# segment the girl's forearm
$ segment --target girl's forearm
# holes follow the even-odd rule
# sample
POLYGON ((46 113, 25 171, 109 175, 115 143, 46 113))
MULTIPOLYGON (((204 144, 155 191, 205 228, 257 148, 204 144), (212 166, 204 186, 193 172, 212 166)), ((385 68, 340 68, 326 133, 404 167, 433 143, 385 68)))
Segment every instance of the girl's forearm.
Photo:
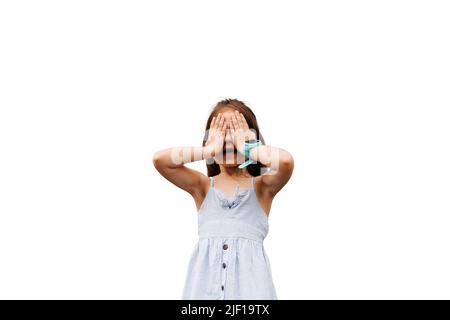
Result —
POLYGON ((284 166, 288 166, 293 163, 293 159, 291 154, 285 150, 271 146, 265 145, 261 145, 250 150, 249 154, 251 159, 259 162, 265 166, 270 167, 271 171, 275 171, 284 166))
POLYGON ((175 168, 180 167, 187 163, 204 160, 211 157, 210 152, 207 148, 203 146, 199 147, 191 147, 176 147, 164 149, 156 152, 153 158, 153 163, 163 166, 171 168, 175 168))

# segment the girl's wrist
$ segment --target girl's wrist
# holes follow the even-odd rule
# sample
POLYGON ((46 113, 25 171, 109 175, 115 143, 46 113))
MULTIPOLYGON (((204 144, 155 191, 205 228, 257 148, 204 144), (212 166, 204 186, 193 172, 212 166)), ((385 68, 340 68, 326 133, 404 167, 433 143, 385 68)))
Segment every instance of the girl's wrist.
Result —
POLYGON ((236 148, 241 154, 244 154, 245 150, 245 142, 249 140, 256 140, 256 134, 254 134, 251 130, 248 134, 247 132, 244 137, 238 140, 236 148))
POLYGON ((205 160, 211 158, 215 156, 214 151, 210 146, 203 146, 202 149, 202 160, 205 160))
POLYGON ((244 143, 237 143, 236 145, 236 149, 239 153, 244 154, 244 143))

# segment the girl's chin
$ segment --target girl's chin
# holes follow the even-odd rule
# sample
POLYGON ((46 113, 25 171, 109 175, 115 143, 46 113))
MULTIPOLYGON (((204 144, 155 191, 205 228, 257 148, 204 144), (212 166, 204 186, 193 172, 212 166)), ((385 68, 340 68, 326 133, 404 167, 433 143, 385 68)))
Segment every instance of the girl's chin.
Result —
POLYGON ((217 163, 222 165, 226 167, 235 167, 237 166, 241 164, 237 162, 236 159, 231 159, 229 160, 223 159, 220 161, 216 161, 217 163))
POLYGON ((236 163, 226 163, 222 164, 224 167, 236 167, 240 164, 236 163))

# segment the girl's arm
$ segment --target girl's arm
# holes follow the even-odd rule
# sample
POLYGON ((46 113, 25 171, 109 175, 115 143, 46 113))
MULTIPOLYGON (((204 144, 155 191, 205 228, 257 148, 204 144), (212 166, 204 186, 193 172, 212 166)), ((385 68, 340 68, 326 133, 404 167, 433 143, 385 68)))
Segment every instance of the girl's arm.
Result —
POLYGON ((283 149, 265 145, 261 145, 251 149, 249 153, 251 159, 257 161, 270 168, 269 172, 261 176, 261 182, 262 188, 266 190, 273 197, 280 191, 289 180, 292 174, 294 167, 294 160, 291 154, 287 151, 283 149))
POLYGON ((153 164, 160 174, 175 185, 188 192, 195 197, 202 192, 203 188, 201 187, 204 183, 208 184, 208 178, 202 173, 185 166, 186 163, 208 159, 213 157, 220 152, 223 148, 226 125, 225 119, 220 112, 217 116, 212 119, 211 126, 207 133, 207 139, 205 146, 197 147, 177 147, 161 150, 156 152, 153 157, 153 164))
MULTIPOLYGON (((261 189, 269 194, 273 198, 283 187, 287 183, 291 176, 294 168, 294 160, 291 154, 287 150, 266 145, 261 145, 251 149, 249 153, 250 158, 270 168, 269 172, 261 176, 261 189)), ((257 139, 256 135, 254 131, 250 130, 245 118, 242 114, 237 111, 234 114, 231 118, 231 130, 233 137, 233 141, 238 151, 242 154, 244 154, 244 142, 248 139, 257 139)))
POLYGON ((199 190, 202 184, 203 180, 208 178, 204 174, 196 170, 194 170, 185 166, 186 163, 203 160, 208 157, 208 149, 205 147, 175 147, 161 150, 156 152, 153 157, 153 163, 158 172, 165 178, 177 186, 193 195, 199 190))

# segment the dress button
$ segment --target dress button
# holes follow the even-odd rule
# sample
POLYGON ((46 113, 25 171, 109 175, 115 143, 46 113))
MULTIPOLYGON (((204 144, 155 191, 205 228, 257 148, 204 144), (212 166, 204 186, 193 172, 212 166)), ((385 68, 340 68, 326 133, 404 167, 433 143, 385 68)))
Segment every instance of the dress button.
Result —
POLYGON ((225 270, 226 267, 226 263, 222 263, 224 264, 222 265, 225 270))
POLYGON ((228 249, 228 245, 226 244, 223 245, 223 250, 227 250, 228 249))
POLYGON ((224 290, 224 286, 222 284, 221 288, 222 292, 224 290))

